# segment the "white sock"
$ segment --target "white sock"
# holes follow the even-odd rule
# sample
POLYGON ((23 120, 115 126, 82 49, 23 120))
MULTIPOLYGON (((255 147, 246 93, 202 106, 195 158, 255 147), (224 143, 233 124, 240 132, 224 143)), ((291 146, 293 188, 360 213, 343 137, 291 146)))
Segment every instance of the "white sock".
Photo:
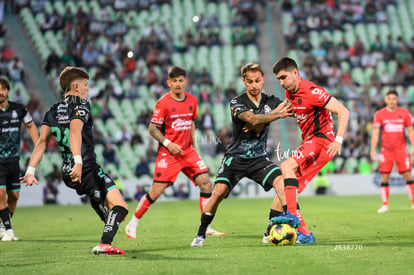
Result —
POLYGON ((137 227, 139 222, 139 219, 134 216, 136 215, 133 215, 131 221, 130 219, 129 225, 132 226, 137 227))

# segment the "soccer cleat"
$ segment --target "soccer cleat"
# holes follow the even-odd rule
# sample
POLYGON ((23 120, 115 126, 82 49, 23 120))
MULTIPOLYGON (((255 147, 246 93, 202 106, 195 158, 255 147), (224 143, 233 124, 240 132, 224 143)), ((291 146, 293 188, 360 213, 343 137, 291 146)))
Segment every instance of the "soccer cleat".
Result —
POLYGON ((1 240, 2 241, 17 241, 21 240, 19 238, 15 236, 13 231, 8 231, 10 230, 3 232, 3 236, 1 240))
POLYGON ((222 236, 226 235, 226 233, 220 232, 214 229, 209 225, 207 228, 206 233, 206 235, 211 236, 222 236))
POLYGON ((5 235, 6 230, 4 225, 1 221, 0 224, 0 239, 2 239, 5 235))
POLYGON ((378 212, 376 213, 384 213, 389 211, 389 206, 388 205, 384 205, 376 211, 378 212))
POLYGON ((268 244, 269 242, 268 233, 264 233, 263 235, 262 242, 264 244, 268 244))
POLYGON ((193 247, 202 247, 204 243, 205 239, 203 236, 196 236, 192 242, 191 245, 193 247))
POLYGON ((316 240, 312 232, 308 235, 303 234, 302 232, 298 231, 297 234, 296 244, 315 244, 316 242, 316 240))
POLYGON ((414 204, 412 205, 411 206, 411 210, 414 210, 414 204))
POLYGON ((125 228, 126 235, 127 237, 132 239, 136 239, 136 227, 130 223, 128 223, 125 228))
POLYGON ((123 255, 125 254, 123 250, 117 247, 113 246, 109 244, 100 244, 92 249, 92 252, 96 255, 106 254, 107 255, 123 255))
POLYGON ((300 225, 300 219, 296 216, 293 215, 288 211, 280 215, 272 218, 271 221, 274 224, 288 224, 295 228, 298 228, 300 225))

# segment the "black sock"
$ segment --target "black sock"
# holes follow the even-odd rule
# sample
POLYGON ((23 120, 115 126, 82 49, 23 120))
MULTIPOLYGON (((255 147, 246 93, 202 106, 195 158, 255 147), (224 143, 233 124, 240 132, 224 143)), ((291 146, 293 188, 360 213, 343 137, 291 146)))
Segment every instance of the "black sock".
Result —
POLYGON ((273 223, 271 221, 272 218, 275 217, 279 216, 284 213, 276 210, 270 209, 269 215, 269 219, 268 224, 266 229, 266 233, 268 234, 270 230, 273 225, 273 223))
POLYGON ((109 212, 106 221, 101 240, 102 245, 103 244, 111 244, 114 237, 119 227, 119 225, 122 221, 127 215, 128 214, 128 210, 121 206, 116 205, 109 212))
POLYGON ((203 212, 201 218, 201 223, 199 227, 198 234, 196 235, 201 236, 203 236, 205 238, 207 228, 210 223, 211 225, 212 220, 214 219, 214 215, 210 214, 207 214, 203 212))
POLYGON ((282 212, 276 210, 270 209, 269 216, 269 220, 273 218, 274 217, 280 216, 282 213, 282 212))
POLYGON ((6 209, 0 210, 0 218, 2 221, 4 225, 6 230, 12 229, 11 220, 9 209, 8 207, 4 208, 6 209))
POLYGON ((10 218, 12 218, 14 214, 14 212, 11 212, 9 209, 10 214, 10 218))
POLYGON ((286 214, 287 210, 287 205, 283 205, 283 210, 286 214))
POLYGON ((95 211, 104 223, 106 221, 106 217, 108 216, 109 211, 107 207, 102 203, 93 199, 91 199, 90 202, 91 206, 93 207, 95 211))

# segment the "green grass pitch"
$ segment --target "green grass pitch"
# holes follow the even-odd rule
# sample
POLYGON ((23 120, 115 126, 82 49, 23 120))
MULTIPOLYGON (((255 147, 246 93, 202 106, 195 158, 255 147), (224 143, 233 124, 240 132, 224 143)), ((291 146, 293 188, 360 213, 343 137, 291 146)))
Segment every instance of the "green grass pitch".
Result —
MULTIPOLYGON (((306 221, 316 237, 318 244, 311 246, 288 246, 280 247, 262 244, 261 239, 267 220, 271 199, 226 199, 220 206, 212 227, 227 233, 224 237, 208 237, 203 248, 191 248, 190 244, 198 228, 199 218, 198 201, 185 201, 161 202, 154 204, 141 221, 137 233, 139 237, 135 240, 127 239, 124 232, 125 222, 121 224, 121 228, 115 239, 113 244, 125 250, 125 256, 96 256, 91 253, 91 249, 98 244, 103 225, 89 205, 67 206, 21 207, 17 209, 13 221, 16 235, 22 239, 18 242, 0 242, 0 274, 11 274, 265 274, 269 273, 290 274, 412 274, 414 258, 414 211, 410 210, 410 204, 406 195, 390 195, 390 213, 376 214, 381 201, 379 196, 344 196, 304 197, 299 200, 306 221)), ((137 203, 131 203, 128 221, 137 203)))

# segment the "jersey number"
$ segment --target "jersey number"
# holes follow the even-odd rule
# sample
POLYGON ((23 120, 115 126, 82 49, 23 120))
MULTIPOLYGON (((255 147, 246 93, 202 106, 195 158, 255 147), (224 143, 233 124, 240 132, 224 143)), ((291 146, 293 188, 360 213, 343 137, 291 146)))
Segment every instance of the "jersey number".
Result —
POLYGON ((69 130, 67 127, 62 134, 62 131, 57 127, 51 127, 52 134, 55 136, 56 141, 58 144, 62 144, 62 146, 59 145, 60 150, 63 152, 65 149, 65 147, 70 149, 69 136, 69 130))

